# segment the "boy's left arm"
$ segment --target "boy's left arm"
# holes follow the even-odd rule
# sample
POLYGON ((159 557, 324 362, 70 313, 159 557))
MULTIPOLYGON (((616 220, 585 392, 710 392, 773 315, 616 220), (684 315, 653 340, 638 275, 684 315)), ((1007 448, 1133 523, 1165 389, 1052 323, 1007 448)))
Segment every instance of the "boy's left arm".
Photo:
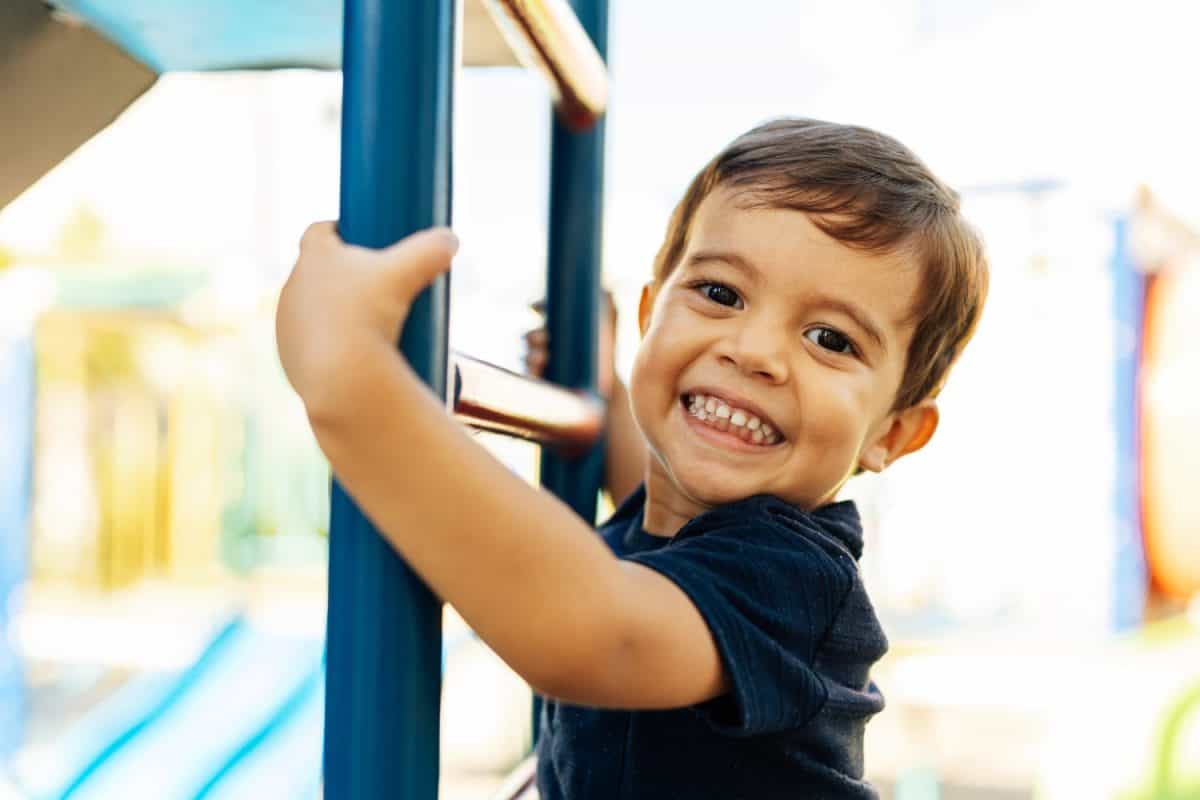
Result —
POLYGON ((338 479, 378 529, 437 594, 453 605, 491 647, 539 692, 579 704, 615 707, 666 708, 693 704, 722 694, 726 685, 720 658, 706 623, 687 596, 673 582, 645 567, 617 559, 592 529, 552 495, 528 486, 472 439, 417 377, 394 346, 413 298, 447 267, 458 243, 448 231, 423 231, 381 251, 342 244, 331 222, 312 226, 302 241, 300 258, 280 297, 276 328, 280 354, 287 376, 304 401, 318 441, 338 479))

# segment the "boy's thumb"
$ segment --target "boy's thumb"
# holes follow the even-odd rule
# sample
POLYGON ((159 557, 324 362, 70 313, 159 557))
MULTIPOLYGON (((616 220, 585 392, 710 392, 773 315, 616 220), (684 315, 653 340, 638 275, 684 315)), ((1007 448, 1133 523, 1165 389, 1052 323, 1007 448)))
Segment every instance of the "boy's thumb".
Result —
POLYGON ((379 252, 387 267, 395 269, 393 273, 401 289, 414 295, 447 269, 459 246, 458 237, 448 228, 441 227, 422 230, 410 235, 379 252))

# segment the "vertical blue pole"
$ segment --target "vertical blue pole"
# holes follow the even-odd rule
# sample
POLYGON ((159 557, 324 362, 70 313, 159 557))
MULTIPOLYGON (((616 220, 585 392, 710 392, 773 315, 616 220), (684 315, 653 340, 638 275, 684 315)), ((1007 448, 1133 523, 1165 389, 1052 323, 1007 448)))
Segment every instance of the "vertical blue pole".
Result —
MULTIPOLYGON (((335 481, 331 502, 327 676, 324 752, 324 797, 328 800, 383 798, 437 800, 441 646, 440 603, 389 546, 335 481)), ((421 228, 450 222, 452 84, 455 67, 455 0, 345 0, 340 234, 349 243, 372 247, 384 247, 421 228)), ((401 347, 415 370, 438 394, 445 396, 448 281, 442 277, 418 298, 402 332, 401 347)))
POLYGON ((0 332, 0 441, 5 443, 0 449, 0 764, 19 748, 23 740, 28 707, 23 666, 9 635, 13 612, 18 610, 18 599, 27 576, 30 510, 32 490, 33 430, 35 398, 34 338, 31 331, 24 331, 10 339, 0 332))
POLYGON ((1129 238, 1130 219, 1123 217, 1115 220, 1112 262, 1115 343, 1114 374, 1114 411, 1116 442, 1116 478, 1114 482, 1115 541, 1112 621, 1115 631, 1129 630, 1141 624, 1144 617, 1148 577, 1140 520, 1140 463, 1139 421, 1140 411, 1138 378, 1144 310, 1145 280, 1132 261, 1129 238))
MULTIPOLYGON (((597 391, 598 313, 602 254, 604 154, 604 119, 587 132, 575 134, 554 117, 551 142, 547 283, 547 324, 550 348, 546 376, 549 381, 574 389, 597 391)), ((590 522, 594 519, 603 466, 603 444, 599 444, 583 457, 566 459, 546 449, 542 456, 541 482, 590 522)), ((573 0, 574 10, 603 58, 607 50, 607 0, 573 0)))
MULTIPOLYGON (((547 328, 549 336, 549 356, 545 374, 548 380, 570 388, 596 392, 597 386, 598 321, 602 254, 604 161, 604 121, 602 117, 589 132, 573 133, 555 117, 552 124, 547 269, 547 328)), ((557 495, 589 523, 595 520, 597 494, 602 483, 604 463, 603 439, 588 452, 573 458, 565 458, 547 448, 542 451, 540 478, 542 485, 557 495)), ((602 57, 607 59, 608 0, 572 0, 573 9, 602 57)), ((535 700, 533 737, 537 738, 539 709, 535 700)))

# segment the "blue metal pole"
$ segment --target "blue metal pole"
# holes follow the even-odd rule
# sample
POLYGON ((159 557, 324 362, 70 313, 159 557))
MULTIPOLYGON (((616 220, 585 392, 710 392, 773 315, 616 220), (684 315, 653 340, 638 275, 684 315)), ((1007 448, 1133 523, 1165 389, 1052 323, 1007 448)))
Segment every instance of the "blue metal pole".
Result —
MULTIPOLYGON (((547 278, 547 325, 550 347, 546 379, 569 388, 597 391, 598 322, 602 252, 604 153, 604 124, 603 119, 587 132, 573 133, 556 117, 552 123, 547 278)), ((596 497, 602 480, 603 448, 602 441, 581 457, 568 459, 548 450, 543 453, 540 481, 589 522, 595 519, 596 497)), ((607 0, 574 0, 573 8, 602 56, 607 54, 607 0)))
MULTIPOLYGON (((574 389, 597 391, 598 322, 602 257, 604 156, 604 119, 586 132, 572 132, 556 117, 552 123, 547 278, 547 328, 549 336, 549 356, 545 374, 549 381, 574 389)), ((549 449, 543 449, 540 474, 541 484, 556 494, 590 524, 595 519, 597 494, 603 480, 603 438, 581 456, 567 458, 549 449)), ((608 0, 572 0, 573 9, 602 57, 607 57, 608 0)), ((535 702, 534 738, 538 731, 538 710, 535 702)))
POLYGON ((1115 631, 1124 632, 1142 624, 1145 616, 1146 590, 1149 579, 1140 520, 1140 463, 1138 373, 1144 323, 1143 317, 1146 287, 1144 274, 1137 269, 1131 250, 1131 221, 1125 216, 1113 221, 1113 254, 1110 262, 1113 279, 1113 321, 1117 350, 1114 360, 1114 405, 1116 460, 1113 506, 1116 522, 1115 526, 1112 622, 1115 631))
MULTIPOLYGON (((441 604, 389 546, 335 481, 331 505, 326 712, 324 750, 324 797, 328 800, 392 797, 408 800, 436 800, 439 743, 441 604)), ((450 223, 452 86, 455 67, 455 1, 447 0, 346 0, 343 48, 343 100, 340 234, 347 242, 370 247, 384 247, 421 228, 450 223)), ((449 282, 443 277, 417 299, 402 333, 401 348, 415 370, 439 395, 445 396, 449 282)))

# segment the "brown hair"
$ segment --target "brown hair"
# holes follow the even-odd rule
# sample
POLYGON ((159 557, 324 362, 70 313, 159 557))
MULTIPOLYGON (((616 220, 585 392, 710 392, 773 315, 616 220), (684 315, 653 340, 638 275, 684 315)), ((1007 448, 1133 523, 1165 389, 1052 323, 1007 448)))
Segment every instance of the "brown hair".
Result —
POLYGON ((910 252, 923 273, 922 288, 911 316, 916 322, 894 408, 905 408, 939 392, 950 368, 973 333, 979 318, 988 287, 987 265, 980 238, 960 214, 959 195, 939 181, 909 149, 892 138, 869 129, 814 120, 789 118, 769 121, 738 137, 696 175, 671 217, 666 237, 655 259, 654 278, 661 284, 684 255, 693 219, 704 198, 720 185, 744 189, 748 207, 786 208, 806 212, 823 232, 849 246, 875 253, 910 252))

